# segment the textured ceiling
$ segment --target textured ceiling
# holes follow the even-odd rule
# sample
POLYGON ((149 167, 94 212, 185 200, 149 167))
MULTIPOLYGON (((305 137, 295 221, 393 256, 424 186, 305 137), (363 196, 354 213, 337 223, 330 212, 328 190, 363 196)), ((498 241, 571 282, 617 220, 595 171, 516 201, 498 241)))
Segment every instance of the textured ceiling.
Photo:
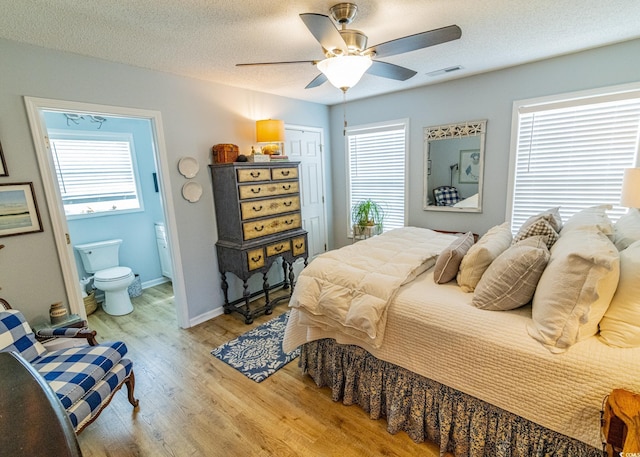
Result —
MULTIPOLYGON (((326 104, 342 102, 342 93, 327 83, 317 88, 305 90, 305 85, 319 73, 312 64, 247 67, 236 67, 235 63, 322 59, 321 48, 299 18, 299 13, 312 12, 329 15, 333 0, 0 0, 0 37, 45 47, 205 80, 326 104)), ((382 59, 418 71, 412 79, 402 82, 366 75, 348 94, 348 99, 356 99, 461 77, 640 37, 640 0, 358 0, 358 16, 350 26, 367 34, 371 45, 456 23, 462 30, 462 39, 429 48, 382 59), (447 75, 431 77, 427 73, 460 64, 464 69, 447 75)))

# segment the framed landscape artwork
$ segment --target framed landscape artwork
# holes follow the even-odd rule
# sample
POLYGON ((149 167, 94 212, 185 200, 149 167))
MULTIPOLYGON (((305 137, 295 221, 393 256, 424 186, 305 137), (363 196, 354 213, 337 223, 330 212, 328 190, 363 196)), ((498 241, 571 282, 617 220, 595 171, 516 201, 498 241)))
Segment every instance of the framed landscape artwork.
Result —
POLYGON ((14 183, 10 184, 0 184, 0 237, 30 233, 43 231, 32 183, 14 183))
POLYGON ((0 176, 8 176, 8 172, 3 152, 1 142, 0 144, 0 176))

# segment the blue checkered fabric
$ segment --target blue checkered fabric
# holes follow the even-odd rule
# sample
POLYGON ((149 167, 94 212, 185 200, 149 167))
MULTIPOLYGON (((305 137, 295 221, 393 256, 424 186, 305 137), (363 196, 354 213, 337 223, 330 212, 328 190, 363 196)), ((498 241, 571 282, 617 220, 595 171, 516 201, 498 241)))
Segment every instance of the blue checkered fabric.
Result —
POLYGON ((103 343, 96 346, 87 346, 67 348, 56 351, 48 352, 38 359, 32 362, 33 367, 44 377, 57 395, 65 409, 69 408, 80 399, 91 389, 120 361, 127 351, 126 345, 121 342, 113 342, 109 343, 103 343))
POLYGON ((86 326, 85 328, 47 328, 36 331, 36 336, 45 338, 50 337, 61 337, 72 338, 76 336, 79 332, 87 330, 86 326))
POLYGON ((461 200, 458 191, 456 187, 446 186, 441 186, 433 190, 435 200, 437 206, 451 206, 457 203, 461 200))
POLYGON ((9 352, 14 351, 19 353, 25 359, 30 362, 36 359, 42 354, 46 352, 45 347, 40 343, 36 341, 33 333, 29 325, 20 311, 10 310, 0 311, 0 352, 9 352))
POLYGON ((109 403, 117 388, 131 372, 133 364, 129 359, 123 358, 108 374, 93 387, 89 393, 67 410, 67 413, 76 431, 92 420, 101 410, 105 406, 109 403))

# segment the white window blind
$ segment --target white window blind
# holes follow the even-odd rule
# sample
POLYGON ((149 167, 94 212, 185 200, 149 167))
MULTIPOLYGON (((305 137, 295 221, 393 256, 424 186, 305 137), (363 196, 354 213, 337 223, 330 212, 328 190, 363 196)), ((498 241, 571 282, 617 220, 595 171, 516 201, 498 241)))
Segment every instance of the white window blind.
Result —
POLYGON ((564 221, 583 208, 603 204, 612 204, 613 210, 608 212, 612 220, 617 220, 627 209, 619 206, 623 170, 636 164, 640 126, 640 92, 636 91, 622 95, 590 97, 519 108, 512 204, 512 229, 516 231, 528 217, 550 208, 560 206, 564 221))
POLYGON ((122 140, 104 140, 82 139, 50 138, 53 159, 65 212, 68 216, 139 209, 141 204, 137 186, 130 142, 122 140))
MULTIPOLYGON (((381 205, 384 211, 383 231, 405 226, 405 173, 406 151, 406 135, 407 127, 405 122, 399 123, 395 122, 390 124, 371 127, 355 127, 346 131, 349 172, 349 210, 357 203, 363 200, 370 199, 381 205)), ((351 230, 351 218, 349 214, 349 233, 351 230)))

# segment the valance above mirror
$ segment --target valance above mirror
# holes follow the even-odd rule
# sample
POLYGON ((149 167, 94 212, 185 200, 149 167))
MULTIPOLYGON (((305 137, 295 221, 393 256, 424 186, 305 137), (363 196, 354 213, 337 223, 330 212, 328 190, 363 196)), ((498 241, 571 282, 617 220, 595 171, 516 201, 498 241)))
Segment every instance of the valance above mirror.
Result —
POLYGON ((485 144, 486 120, 480 120, 429 127, 424 127, 424 170, 423 209, 434 211, 482 212, 482 197, 485 144))

